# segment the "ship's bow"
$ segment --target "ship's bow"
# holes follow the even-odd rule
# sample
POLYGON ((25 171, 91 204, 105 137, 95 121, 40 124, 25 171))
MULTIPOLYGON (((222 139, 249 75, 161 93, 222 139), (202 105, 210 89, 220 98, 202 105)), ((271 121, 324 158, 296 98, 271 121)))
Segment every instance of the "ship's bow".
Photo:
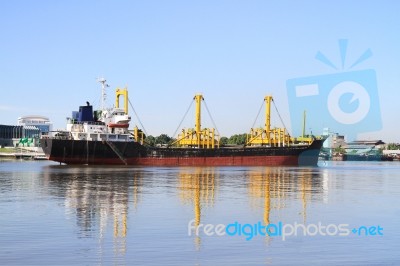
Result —
POLYGON ((326 139, 327 138, 322 138, 320 139, 315 139, 309 147, 299 155, 298 161, 298 165, 301 166, 317 166, 318 162, 318 158, 323 144, 326 139))

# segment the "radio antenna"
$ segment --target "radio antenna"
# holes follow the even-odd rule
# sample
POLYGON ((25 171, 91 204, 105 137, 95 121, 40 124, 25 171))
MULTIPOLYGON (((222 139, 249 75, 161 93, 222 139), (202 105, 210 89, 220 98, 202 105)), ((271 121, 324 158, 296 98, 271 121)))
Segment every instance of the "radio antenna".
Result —
POLYGON ((106 92, 106 88, 109 87, 110 87, 109 84, 106 83, 106 79, 102 78, 97 78, 97 82, 101 83, 102 89, 101 107, 101 110, 104 110, 105 109, 106 95, 107 97, 106 92))

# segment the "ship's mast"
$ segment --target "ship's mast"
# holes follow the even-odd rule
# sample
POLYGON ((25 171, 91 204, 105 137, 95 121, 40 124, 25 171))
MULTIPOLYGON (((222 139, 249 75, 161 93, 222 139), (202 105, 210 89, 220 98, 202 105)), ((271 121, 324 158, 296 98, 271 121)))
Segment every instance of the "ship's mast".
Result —
POLYGON ((265 104, 266 102, 265 115, 265 130, 267 143, 270 143, 271 125, 271 106, 272 96, 269 95, 264 98, 265 104))
POLYGON ((104 110, 105 108, 106 94, 106 88, 109 87, 111 87, 106 83, 106 79, 102 78, 98 78, 97 81, 103 85, 101 85, 102 87, 102 91, 101 106, 101 110, 104 110))
POLYGON ((194 98, 196 103, 196 107, 195 122, 195 127, 197 138, 197 140, 200 140, 201 132, 201 102, 203 99, 203 98, 202 94, 196 94, 194 98))
POLYGON ((306 121, 306 110, 304 110, 303 117, 303 122, 302 135, 303 139, 305 137, 305 133, 306 121))

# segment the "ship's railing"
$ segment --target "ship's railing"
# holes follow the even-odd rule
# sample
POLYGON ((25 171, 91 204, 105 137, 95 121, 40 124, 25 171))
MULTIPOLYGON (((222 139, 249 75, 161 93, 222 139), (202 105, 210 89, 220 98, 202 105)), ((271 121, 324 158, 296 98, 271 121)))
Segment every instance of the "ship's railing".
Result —
POLYGON ((108 133, 104 134, 99 134, 99 140, 105 141, 122 142, 130 142, 134 141, 134 138, 129 134, 113 134, 108 133))
POLYGON ((71 124, 80 124, 84 125, 82 124, 95 125, 105 125, 105 123, 104 122, 94 121, 77 121, 73 119, 72 119, 68 122, 71 124))
POLYGON ((72 139, 72 136, 70 132, 66 131, 50 131, 46 134, 43 134, 41 137, 44 139, 48 138, 55 139, 63 139, 67 140, 72 139))

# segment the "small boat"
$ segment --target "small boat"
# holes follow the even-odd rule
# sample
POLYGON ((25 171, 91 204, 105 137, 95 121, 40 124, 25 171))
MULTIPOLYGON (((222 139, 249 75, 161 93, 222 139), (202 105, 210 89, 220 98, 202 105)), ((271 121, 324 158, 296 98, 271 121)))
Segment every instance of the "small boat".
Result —
POLYGON ((33 158, 33 160, 47 160, 49 159, 45 156, 47 155, 35 155, 33 158))

